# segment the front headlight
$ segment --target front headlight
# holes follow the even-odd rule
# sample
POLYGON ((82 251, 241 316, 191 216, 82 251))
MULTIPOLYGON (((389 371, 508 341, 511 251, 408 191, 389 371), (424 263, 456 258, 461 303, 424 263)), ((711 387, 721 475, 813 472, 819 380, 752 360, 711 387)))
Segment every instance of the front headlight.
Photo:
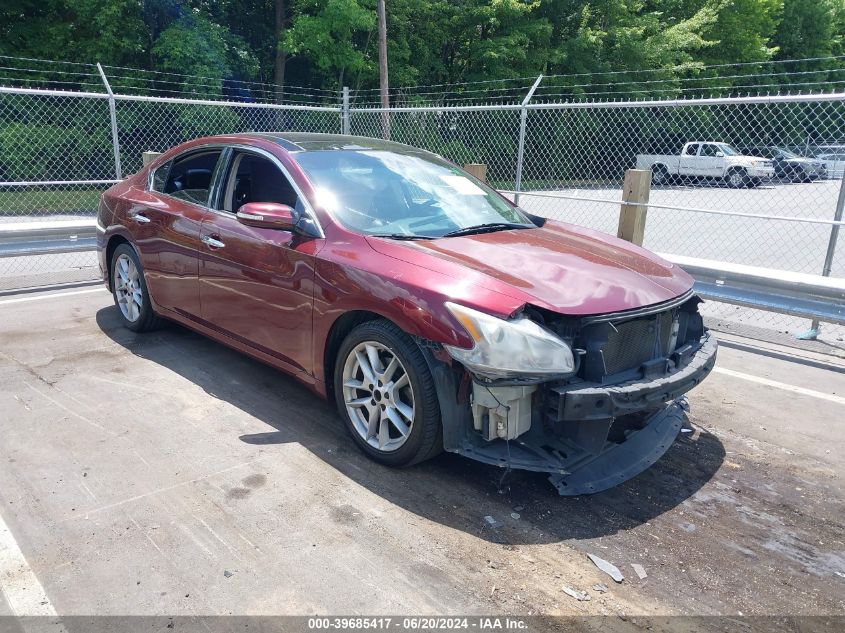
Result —
POLYGON ((570 346, 557 336, 525 317, 508 321, 447 301, 445 306, 463 326, 474 341, 474 347, 467 349, 447 345, 443 346, 453 358, 462 363, 472 372, 490 378, 540 378, 570 374, 575 371, 575 360, 570 346))

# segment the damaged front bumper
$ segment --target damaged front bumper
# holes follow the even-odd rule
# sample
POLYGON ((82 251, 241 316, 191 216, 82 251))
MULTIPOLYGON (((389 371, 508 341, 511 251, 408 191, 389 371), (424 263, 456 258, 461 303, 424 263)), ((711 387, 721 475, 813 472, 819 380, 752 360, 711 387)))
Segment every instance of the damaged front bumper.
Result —
MULTIPOLYGON (((498 387, 473 383, 472 407, 461 426, 471 432, 445 432, 454 425, 444 424, 444 448, 486 463, 502 467, 550 473, 550 481, 563 496, 600 492, 630 479, 650 466, 668 450, 680 431, 684 417, 685 403, 684 394, 700 383, 711 371, 715 363, 717 345, 714 337, 705 331, 696 343, 678 349, 668 373, 611 384, 584 382, 539 385, 535 387, 498 387)), ((458 406, 452 413, 461 414, 458 406)))

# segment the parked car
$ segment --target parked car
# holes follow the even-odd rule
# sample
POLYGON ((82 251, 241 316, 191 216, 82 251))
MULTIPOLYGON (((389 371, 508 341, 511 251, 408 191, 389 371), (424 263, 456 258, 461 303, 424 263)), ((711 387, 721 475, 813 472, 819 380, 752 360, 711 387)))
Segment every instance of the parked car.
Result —
POLYGON ((743 154, 760 156, 771 160, 774 167, 774 175, 778 178, 801 182, 809 182, 826 176, 826 169, 824 163, 817 159, 803 157, 784 148, 773 146, 758 146, 741 149, 743 154))
POLYGON ((760 156, 745 156, 726 143, 716 142, 687 142, 678 155, 636 155, 636 169, 652 170, 652 183, 656 185, 666 184, 680 177, 718 179, 725 181, 729 186, 735 188, 760 185, 761 180, 771 178, 774 174, 774 166, 772 161, 760 156))
POLYGON ((839 149, 827 148, 822 148, 820 153, 816 153, 816 159, 822 163, 824 167, 826 176, 828 178, 841 179, 845 173, 845 146, 839 149))
POLYGON ((646 469, 667 450, 683 425, 682 396, 706 377, 715 363, 716 343, 703 324, 690 275, 652 253, 609 235, 531 215, 454 165, 428 152, 392 142, 349 136, 251 133, 198 139, 173 148, 144 169, 103 193, 98 213, 99 262, 124 326, 138 333, 152 329, 159 318, 170 319, 293 375, 320 396, 333 400, 355 443, 372 459, 391 466, 406 466, 429 458, 444 449, 496 466, 547 472, 562 495, 595 492, 615 485, 646 469))

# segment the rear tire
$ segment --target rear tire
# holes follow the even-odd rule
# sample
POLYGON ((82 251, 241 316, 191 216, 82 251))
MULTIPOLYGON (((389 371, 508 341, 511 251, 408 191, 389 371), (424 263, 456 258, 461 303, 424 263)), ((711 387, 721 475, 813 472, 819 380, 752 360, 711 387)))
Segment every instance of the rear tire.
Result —
POLYGON ((334 373, 334 392, 338 411, 354 441, 366 455, 375 461, 392 467, 406 467, 433 457, 442 450, 442 436, 439 404, 434 381, 422 352, 416 342, 390 321, 378 320, 364 323, 354 328, 342 343, 336 359, 334 373))
POLYGON ((670 175, 667 167, 661 164, 657 164, 652 167, 652 172, 651 181, 653 186, 659 186, 669 184, 670 180, 670 175))
POLYGON ((142 266, 135 250, 128 244, 124 243, 117 247, 112 256, 110 269, 112 294, 123 325, 134 332, 145 332, 156 328, 159 323, 151 304, 142 266))

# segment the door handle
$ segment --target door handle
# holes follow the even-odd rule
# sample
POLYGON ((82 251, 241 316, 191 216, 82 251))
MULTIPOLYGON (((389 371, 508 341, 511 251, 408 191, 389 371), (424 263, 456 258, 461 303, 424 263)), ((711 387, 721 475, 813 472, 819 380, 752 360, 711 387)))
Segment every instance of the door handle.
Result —
POLYGON ((145 216, 140 213, 136 213, 131 216, 134 221, 139 224, 146 224, 151 222, 150 218, 145 216))
POLYGON ((201 236, 201 241, 205 244, 212 248, 217 248, 217 249, 226 247, 224 242, 207 235, 201 236))

